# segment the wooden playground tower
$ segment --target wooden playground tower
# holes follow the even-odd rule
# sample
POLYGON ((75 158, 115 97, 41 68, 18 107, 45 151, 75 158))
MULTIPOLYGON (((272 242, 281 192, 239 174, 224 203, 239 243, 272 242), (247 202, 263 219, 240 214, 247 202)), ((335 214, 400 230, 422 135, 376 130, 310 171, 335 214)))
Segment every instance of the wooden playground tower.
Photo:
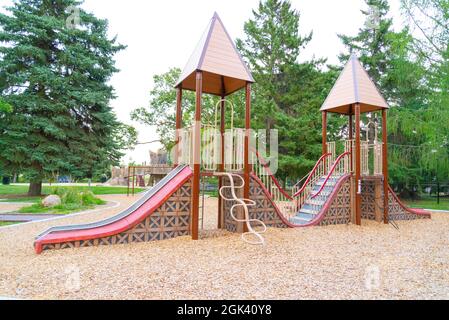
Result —
MULTIPOLYGON (((194 240, 198 239, 200 198, 200 182, 202 176, 229 171, 243 175, 245 183, 242 199, 255 198, 250 193, 252 179, 258 180, 284 224, 293 227, 302 226, 291 219, 297 214, 301 214, 301 207, 307 213, 307 204, 315 210, 309 222, 315 221, 319 212, 323 212, 327 199, 317 206, 318 200, 326 188, 331 188, 331 180, 346 176, 351 187, 346 196, 350 201, 350 221, 361 226, 362 216, 362 206, 370 202, 375 211, 375 220, 389 222, 389 196, 387 150, 387 115, 388 105, 360 63, 356 56, 352 55, 322 107, 322 147, 323 155, 300 188, 288 192, 282 189, 281 185, 259 157, 250 147, 251 109, 251 85, 254 80, 226 30, 219 16, 215 13, 201 39, 177 82, 176 133, 177 148, 175 154, 175 164, 189 164, 193 169, 191 213, 191 235, 194 240), (225 127, 226 97, 242 89, 246 90, 245 121, 244 136, 241 140, 243 152, 243 165, 236 170, 225 166, 225 127), (212 94, 221 98, 219 114, 220 122, 219 129, 220 153, 215 161, 218 166, 206 167, 201 160, 204 156, 203 136, 204 130, 208 125, 202 123, 202 93, 212 94), (329 112, 349 117, 347 138, 340 141, 327 142, 327 122, 329 112), (182 98, 183 90, 196 91, 195 122, 190 128, 182 128, 182 98), (378 112, 382 113, 382 142, 378 141, 378 123, 371 121, 365 125, 366 141, 362 141, 361 115, 367 113, 373 114, 378 112), (369 141, 369 130, 374 125, 375 136, 372 142, 369 141), (338 143, 344 143, 344 152, 336 154, 338 143), (318 192, 314 194, 314 187, 320 183, 320 179, 325 179, 318 192), (186 160, 186 143, 191 151, 186 160), (369 199, 369 195, 371 188, 375 196, 369 199), (190 134, 188 139, 185 135, 186 131, 190 134)), ((218 228, 225 228, 223 220, 224 210, 223 199, 219 196, 218 205, 218 228)), ((206 156, 216 157, 217 150, 206 152, 206 156)), ((219 190, 223 185, 223 177, 219 177, 219 190)), ((239 146, 233 147, 229 152, 236 153, 239 146)), ((245 232, 247 228, 243 225, 240 231, 245 232)), ((332 219, 333 223, 337 223, 338 219, 332 219)))
MULTIPOLYGON (((225 146, 224 142, 225 136, 225 127, 226 97, 244 88, 246 96, 245 117, 245 125, 243 171, 245 185, 243 197, 249 199, 250 174, 251 168, 249 162, 249 130, 251 126, 251 84, 254 80, 217 13, 215 13, 183 71, 176 85, 177 93, 176 116, 176 138, 177 148, 175 154, 175 166, 180 163, 180 146, 182 123, 182 102, 183 90, 188 90, 196 92, 195 116, 191 134, 193 172, 192 187, 191 220, 191 238, 197 241, 199 234, 200 181, 202 174, 210 174, 214 172, 225 172, 225 146), (207 170, 201 165, 202 99, 203 93, 220 97, 220 124, 221 150, 217 167, 213 170, 207 170)), ((222 208, 222 200, 220 196, 218 207, 218 227, 222 228, 223 213, 222 208)), ((219 177, 219 189, 223 184, 223 178, 219 177)))
POLYGON ((218 228, 241 234, 243 240, 250 244, 261 245, 265 243, 262 234, 269 228, 297 228, 355 223, 360 226, 362 219, 383 222, 431 218, 430 213, 424 210, 407 208, 398 198, 388 183, 387 142, 387 111, 389 107, 355 56, 351 57, 322 107, 322 155, 312 170, 289 191, 283 189, 268 164, 255 149, 250 131, 251 125, 251 85, 254 81, 217 14, 214 15, 176 85, 177 91, 175 168, 127 209, 104 220, 87 224, 52 227, 38 235, 34 244, 37 253, 47 250, 154 241, 189 235, 196 241, 199 236, 200 181, 203 176, 219 176, 218 228), (245 89, 245 128, 233 128, 233 104, 225 98, 241 89, 245 89), (196 91, 195 119, 193 125, 182 128, 182 100, 183 90, 196 91), (341 141, 328 141, 327 126, 329 112, 349 116, 348 129, 342 128, 339 133, 341 141), (203 92, 220 97, 215 109, 215 125, 202 124, 202 98, 203 92), (372 119, 372 114, 382 113, 382 142, 378 141, 378 123, 372 119), (231 112, 230 130, 225 121, 227 109, 231 112), (362 123, 362 116, 369 112, 368 123, 362 123), (363 142, 362 129, 367 133, 363 142), (369 135, 373 127, 374 134, 369 135))
POLYGON ((321 109, 322 115, 322 144, 323 154, 334 153, 331 157, 335 159, 335 142, 327 142, 327 123, 328 113, 334 113, 348 116, 348 139, 345 144, 345 150, 351 154, 351 170, 353 177, 352 197, 354 205, 355 224, 361 225, 362 184, 364 180, 375 180, 376 195, 383 195, 383 217, 384 223, 388 223, 389 211, 389 203, 388 192, 381 192, 389 189, 388 179, 387 142, 387 112, 389 106, 368 75, 355 55, 352 55, 323 105, 321 109), (366 141, 361 142, 361 114, 381 112, 382 116, 382 142, 378 145, 377 138, 377 123, 369 122, 366 126, 366 141), (375 135, 371 149, 369 142, 369 134, 370 124, 374 124, 375 135), (370 173, 369 162, 370 149, 372 150, 374 161, 374 169, 372 174, 370 173), (383 183, 383 189, 379 184, 383 183))

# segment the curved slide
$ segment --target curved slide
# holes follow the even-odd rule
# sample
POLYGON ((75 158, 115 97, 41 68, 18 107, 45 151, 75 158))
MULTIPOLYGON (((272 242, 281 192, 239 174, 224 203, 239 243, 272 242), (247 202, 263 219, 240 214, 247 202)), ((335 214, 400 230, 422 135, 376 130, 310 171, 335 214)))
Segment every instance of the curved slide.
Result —
POLYGON ((399 198, 389 184, 389 191, 392 196, 393 201, 397 203, 405 212, 419 216, 427 218, 431 218, 431 213, 428 211, 423 209, 415 208, 411 208, 405 205, 399 198))
POLYGON ((177 167, 161 180, 156 185, 146 192, 143 196, 127 209, 114 216, 98 222, 77 225, 53 227, 49 229, 37 236, 34 245, 36 253, 41 253, 45 244, 53 244, 84 240, 91 240, 118 234, 127 230, 135 226, 153 213, 157 209, 181 186, 192 176, 192 171, 189 166, 184 165, 177 167))

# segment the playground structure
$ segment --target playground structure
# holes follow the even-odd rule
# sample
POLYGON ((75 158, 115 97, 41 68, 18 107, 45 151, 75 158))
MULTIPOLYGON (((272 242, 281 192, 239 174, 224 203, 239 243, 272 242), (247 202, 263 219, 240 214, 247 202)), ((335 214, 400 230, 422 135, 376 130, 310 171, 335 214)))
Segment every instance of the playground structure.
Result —
POLYGON ((111 178, 105 183, 106 185, 123 186, 127 186, 129 195, 130 193, 134 195, 134 187, 142 187, 153 186, 171 171, 172 167, 167 164, 167 154, 160 150, 156 152, 150 151, 150 164, 146 166, 146 161, 142 166, 135 165, 116 167, 111 167, 111 178))
POLYGON ((382 221, 408 220, 431 217, 425 211, 408 209, 402 204, 388 185, 387 136, 386 120, 389 107, 355 56, 351 57, 322 107, 322 155, 310 173, 290 190, 284 190, 270 170, 269 160, 263 159, 251 143, 251 85, 254 80, 217 14, 215 13, 183 71, 177 84, 175 168, 128 209, 112 218, 91 224, 51 228, 38 236, 35 242, 35 249, 38 254, 44 250, 159 240, 188 235, 194 240, 199 239, 200 184, 202 177, 218 177, 218 228, 242 234, 243 239, 252 244, 263 244, 266 227, 293 228, 354 223, 361 226, 363 219, 382 221), (348 116, 348 129, 342 141, 327 141, 327 121, 329 112, 348 116), (227 97, 241 89, 245 89, 245 128, 233 128, 234 107, 227 97), (182 127, 182 100, 183 90, 196 91, 196 103, 194 123, 190 126, 182 127), (213 124, 202 124, 202 94, 211 94, 219 97, 213 124), (362 142, 361 116, 364 112, 372 115, 365 126, 365 138, 362 142), (379 123, 372 117, 376 113, 382 113, 382 140, 379 139, 379 123), (230 116, 231 123, 226 124, 226 115, 230 116))

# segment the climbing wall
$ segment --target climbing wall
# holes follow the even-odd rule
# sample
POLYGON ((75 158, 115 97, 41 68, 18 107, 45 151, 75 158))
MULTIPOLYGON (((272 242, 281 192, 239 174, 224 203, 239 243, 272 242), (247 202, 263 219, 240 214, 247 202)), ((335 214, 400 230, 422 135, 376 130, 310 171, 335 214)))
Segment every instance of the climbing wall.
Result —
POLYGON ((153 213, 144 220, 132 228, 124 232, 114 235, 102 238, 92 240, 68 242, 56 244, 47 244, 43 245, 43 250, 72 248, 83 247, 108 245, 119 244, 125 244, 135 242, 146 242, 173 238, 181 236, 185 236, 190 234, 191 187, 191 181, 189 180, 170 196, 171 197, 153 213))

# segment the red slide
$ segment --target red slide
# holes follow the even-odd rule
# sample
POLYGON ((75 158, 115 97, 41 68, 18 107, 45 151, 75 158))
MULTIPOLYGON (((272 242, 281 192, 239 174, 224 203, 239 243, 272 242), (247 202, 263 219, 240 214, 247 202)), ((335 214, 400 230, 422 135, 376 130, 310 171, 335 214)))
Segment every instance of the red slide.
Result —
POLYGON ((134 227, 153 213, 157 209, 181 186, 192 176, 192 171, 189 166, 178 166, 163 179, 148 191, 137 201, 129 208, 110 218, 95 223, 50 228, 38 236, 34 244, 36 253, 41 253, 44 244, 53 244, 69 242, 73 241, 90 240, 116 235, 134 227))
POLYGON ((411 208, 405 205, 399 198, 391 187, 390 185, 389 187, 389 191, 393 198, 393 201, 397 203, 400 207, 408 213, 410 214, 414 214, 419 216, 423 216, 429 218, 431 217, 431 213, 428 211, 423 209, 415 208, 411 208))

